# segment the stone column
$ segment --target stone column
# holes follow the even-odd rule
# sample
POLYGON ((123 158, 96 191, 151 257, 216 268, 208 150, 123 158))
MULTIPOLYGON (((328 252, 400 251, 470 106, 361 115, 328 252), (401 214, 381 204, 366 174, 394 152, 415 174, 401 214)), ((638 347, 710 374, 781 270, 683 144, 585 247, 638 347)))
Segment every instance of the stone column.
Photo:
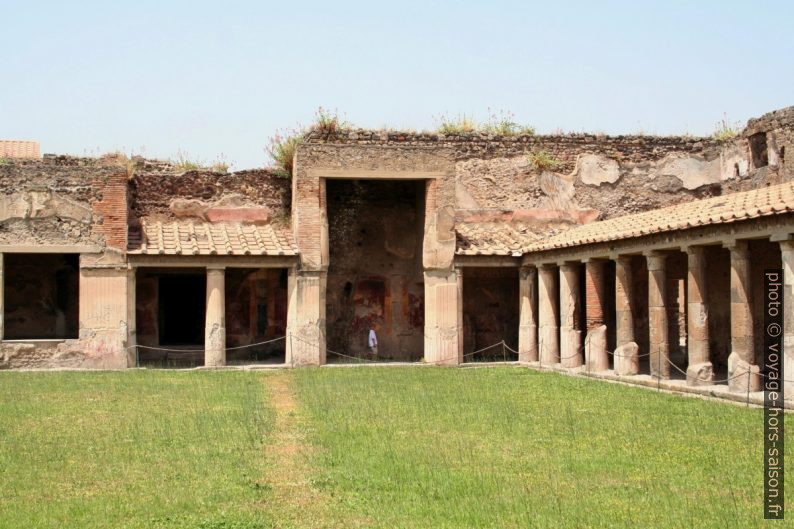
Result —
POLYGON ((294 268, 289 270, 288 281, 288 299, 286 364, 293 366, 315 366, 324 364, 326 360, 326 293, 327 275, 325 271, 312 271, 306 270, 298 271, 294 268))
POLYGON ((730 391, 746 392, 749 386, 749 391, 758 391, 760 387, 759 367, 755 365, 754 342, 750 265, 747 241, 736 241, 730 245, 726 245, 730 250, 731 267, 730 288, 731 304, 730 308, 731 332, 731 352, 728 359, 728 374, 730 391))
POLYGON ((687 385, 710 385, 713 380, 713 367, 710 361, 708 305, 707 300, 705 247, 692 246, 685 249, 688 257, 687 296, 687 346, 688 352, 687 385))
POLYGON ((462 274, 459 269, 451 270, 424 270, 425 296, 425 362, 434 363, 449 365, 457 365, 463 362, 462 317, 462 274))
POLYGON ((645 254, 647 259, 647 266, 649 275, 648 292, 649 338, 650 349, 649 354, 651 376, 668 379, 670 375, 668 332, 668 318, 666 304, 666 254, 659 252, 653 251, 645 254))
POLYGON ((519 342, 518 346, 519 354, 519 361, 528 362, 538 361, 538 319, 537 308, 538 304, 537 267, 522 267, 519 272, 520 283, 519 287, 520 303, 519 342))
POLYGON ((582 365, 581 332, 577 327, 580 312, 579 301, 579 263, 562 263, 560 268, 560 361, 564 367, 578 367, 582 365))
POLYGON ((222 366, 226 364, 225 352, 226 340, 225 317, 225 270, 221 268, 207 268, 206 310, 205 329, 205 366, 222 366))
POLYGON ((615 257, 616 269, 615 294, 616 322, 616 349, 614 353, 614 370, 617 375, 635 375, 639 373, 639 348, 635 341, 634 326, 634 307, 632 261, 630 256, 623 255, 615 257))
POLYGON ((556 364, 560 362, 559 340, 557 318, 557 306, 556 285, 557 273, 556 266, 552 264, 545 264, 540 267, 538 272, 539 284, 539 320, 540 324, 539 343, 539 354, 541 364, 556 364))
POLYGON ((794 240, 786 240, 780 242, 783 272, 783 379, 782 388, 785 400, 794 399, 794 240))
POLYGON ((634 314, 633 293, 632 260, 630 256, 619 256, 615 259, 616 265, 615 297, 616 315, 616 338, 617 346, 619 347, 627 343, 635 341, 634 328, 634 314))

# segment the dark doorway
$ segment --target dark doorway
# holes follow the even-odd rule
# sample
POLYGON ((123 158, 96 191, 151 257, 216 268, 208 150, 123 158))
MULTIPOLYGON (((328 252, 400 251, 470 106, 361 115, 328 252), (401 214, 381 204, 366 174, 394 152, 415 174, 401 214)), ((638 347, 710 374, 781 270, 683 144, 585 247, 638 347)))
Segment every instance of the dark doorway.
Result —
POLYGON ((226 326, 227 364, 266 363, 285 363, 285 355, 287 312, 287 270, 271 268, 227 268, 225 279, 226 326))
POLYGON ((463 315, 464 337, 464 361, 513 361, 517 360, 518 339, 519 315, 519 279, 518 268, 485 268, 465 267, 463 271, 463 315))
POLYGON ((368 331, 375 326, 379 342, 377 355, 369 355, 372 360, 391 360, 416 361, 423 357, 424 327, 424 292, 422 258, 422 245, 424 229, 425 181, 409 180, 330 180, 326 181, 330 260, 327 283, 327 305, 328 361, 333 362, 346 358, 334 353, 355 357, 368 356, 368 331))
POLYGON ((158 317, 160 332, 160 345, 204 345, 204 331, 206 287, 206 275, 190 274, 192 275, 164 275, 159 278, 159 292, 158 317))
POLYGON ((20 254, 8 253, 4 256, 4 338, 9 340, 62 339, 78 338, 79 316, 79 254, 20 254))

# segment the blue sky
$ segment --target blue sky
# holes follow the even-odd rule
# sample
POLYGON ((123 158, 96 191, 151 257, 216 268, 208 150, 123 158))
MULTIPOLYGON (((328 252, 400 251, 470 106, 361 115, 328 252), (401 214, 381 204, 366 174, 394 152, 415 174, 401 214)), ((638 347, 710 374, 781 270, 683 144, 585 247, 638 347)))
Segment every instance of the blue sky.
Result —
POLYGON ((144 1, 126 2, 26 2, 0 0, 0 138, 40 140, 43 152, 93 155, 118 150, 149 157, 174 158, 181 152, 208 163, 222 156, 237 169, 266 165, 265 145, 275 130, 309 122, 318 106, 336 109, 350 121, 364 127, 434 128, 439 115, 467 114, 486 121, 489 109, 511 111, 518 121, 534 125, 539 132, 570 131, 710 134, 724 114, 735 123, 794 103, 794 1, 633 1, 345 2, 144 1))

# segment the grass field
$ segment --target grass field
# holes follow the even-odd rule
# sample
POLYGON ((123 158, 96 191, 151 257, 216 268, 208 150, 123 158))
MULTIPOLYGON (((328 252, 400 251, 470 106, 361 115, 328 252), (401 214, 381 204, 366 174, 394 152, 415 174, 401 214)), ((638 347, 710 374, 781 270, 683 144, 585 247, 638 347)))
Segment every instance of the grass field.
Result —
MULTIPOLYGON (((762 411, 550 373, 508 367, 483 369, 383 368, 304 369, 285 372, 134 371, 113 373, 0 373, 0 528, 194 527, 203 529, 291 527, 623 527, 718 528, 784 527, 784 523, 762 521, 762 411)), ((787 472, 794 457, 789 443, 787 472)))

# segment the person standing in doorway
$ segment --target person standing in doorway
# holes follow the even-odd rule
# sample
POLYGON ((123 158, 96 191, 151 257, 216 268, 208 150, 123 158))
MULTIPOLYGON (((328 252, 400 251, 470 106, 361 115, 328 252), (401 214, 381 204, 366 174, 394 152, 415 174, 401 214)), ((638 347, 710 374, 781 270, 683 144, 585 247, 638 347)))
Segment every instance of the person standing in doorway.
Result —
POLYGON ((369 329, 368 340, 368 346, 370 355, 373 359, 377 359, 378 353, 378 342, 376 332, 376 326, 374 325, 369 329))

